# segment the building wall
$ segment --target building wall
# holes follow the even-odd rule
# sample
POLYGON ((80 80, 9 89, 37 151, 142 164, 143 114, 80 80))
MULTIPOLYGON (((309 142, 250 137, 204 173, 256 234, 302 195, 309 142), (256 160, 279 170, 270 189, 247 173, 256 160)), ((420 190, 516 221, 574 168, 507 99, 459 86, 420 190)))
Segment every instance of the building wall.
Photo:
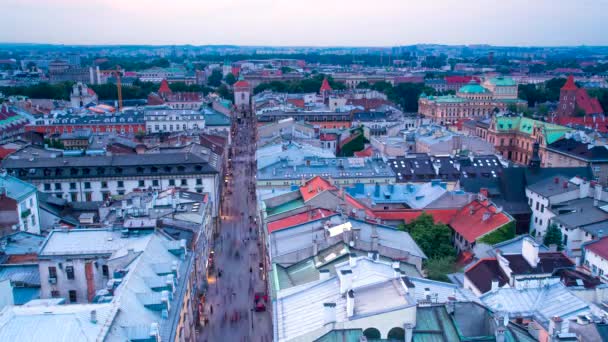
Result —
MULTIPOLYGON (((530 234, 534 229, 535 233, 535 238, 539 239, 545 236, 545 234, 550 224, 550 220, 556 215, 549 209, 551 205, 579 198, 580 190, 578 189, 548 198, 544 197, 537 193, 526 189, 526 196, 528 200, 528 203, 532 211, 532 214, 530 226, 530 234)), ((558 184, 557 186, 562 186, 562 184, 558 184)))
POLYGON ((92 283, 96 290, 106 288, 107 282, 111 277, 113 270, 109 269, 108 273, 110 277, 104 277, 102 273, 102 265, 106 265, 106 259, 99 257, 93 257, 85 259, 78 256, 74 258, 66 258, 60 257, 48 259, 39 259, 39 267, 41 290, 40 297, 43 298, 53 298, 53 291, 57 291, 58 297, 65 298, 69 304, 69 290, 75 290, 77 295, 77 303, 88 303, 88 288, 85 269, 86 263, 93 263, 92 269, 93 273, 92 283), (57 276, 55 285, 49 282, 49 267, 55 267, 57 276), (74 279, 67 279, 66 266, 74 266, 74 279))
POLYGON ((179 187, 185 190, 199 193, 207 192, 212 200, 214 209, 213 216, 217 215, 218 191, 219 175, 197 174, 189 174, 191 175, 168 176, 168 175, 152 177, 148 175, 137 177, 123 177, 95 178, 61 179, 29 180, 29 182, 36 186, 39 191, 51 194, 69 201, 103 201, 107 196, 120 195, 132 192, 136 189, 149 188, 157 189, 160 191, 175 187, 179 187), (143 180, 143 187, 139 182, 143 180), (153 182, 158 181, 157 185, 153 182))
POLYGON ((591 271, 595 275, 602 276, 605 281, 608 276, 608 260, 607 260, 595 253, 589 250, 585 250, 583 263, 585 267, 591 271))
POLYGON ((479 297, 480 296, 483 294, 469 279, 465 274, 464 279, 463 286, 464 288, 472 291, 475 295, 479 297))
POLYGON ((608 163, 601 162, 593 163, 573 157, 569 155, 552 151, 548 149, 545 149, 544 157, 542 160, 542 166, 547 167, 572 167, 591 166, 595 179, 603 186, 608 186, 608 163))
POLYGON ((35 191, 28 196, 20 201, 17 205, 18 214, 19 220, 19 230, 36 234, 40 234, 41 231, 40 226, 40 219, 37 195, 35 191))

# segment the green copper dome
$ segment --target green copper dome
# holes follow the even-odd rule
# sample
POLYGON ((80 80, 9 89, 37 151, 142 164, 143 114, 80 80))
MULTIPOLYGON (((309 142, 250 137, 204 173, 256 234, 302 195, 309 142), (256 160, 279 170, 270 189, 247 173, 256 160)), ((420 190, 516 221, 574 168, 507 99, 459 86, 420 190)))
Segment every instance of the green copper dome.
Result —
POLYGON ((488 93, 489 91, 473 80, 471 80, 468 84, 460 88, 459 91, 460 93, 475 94, 479 94, 488 93))

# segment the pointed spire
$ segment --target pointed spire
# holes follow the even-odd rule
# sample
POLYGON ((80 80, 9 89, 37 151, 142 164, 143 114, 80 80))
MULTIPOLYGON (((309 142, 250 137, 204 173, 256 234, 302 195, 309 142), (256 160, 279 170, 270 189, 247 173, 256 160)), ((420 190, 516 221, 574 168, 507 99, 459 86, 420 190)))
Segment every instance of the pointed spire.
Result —
POLYGON ((563 87, 562 86, 561 90, 577 90, 578 88, 575 83, 574 80, 573 75, 569 75, 567 80, 563 87))
POLYGON ((541 164, 541 159, 539 153, 539 144, 540 143, 536 142, 533 145, 533 153, 528 166, 532 169, 540 168, 541 164))
POLYGON ((161 84, 158 90, 158 94, 171 94, 172 92, 166 79, 161 80, 161 84))
POLYGON ((327 78, 324 78, 324 79, 320 88, 320 93, 323 93, 328 91, 332 91, 332 89, 328 82, 327 78))

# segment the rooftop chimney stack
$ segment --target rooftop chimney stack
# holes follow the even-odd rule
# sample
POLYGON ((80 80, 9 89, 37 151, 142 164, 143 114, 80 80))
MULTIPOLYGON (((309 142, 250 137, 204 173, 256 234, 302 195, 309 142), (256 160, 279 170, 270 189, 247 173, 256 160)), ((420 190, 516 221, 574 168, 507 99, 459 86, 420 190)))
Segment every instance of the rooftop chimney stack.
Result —
POLYGON ((522 244, 522 255, 529 265, 534 268, 538 266, 539 260, 539 244, 535 242, 532 238, 524 237, 522 244))
POLYGON ((346 297, 347 317, 349 318, 353 316, 354 316, 354 308, 355 304, 354 297, 354 292, 352 289, 348 291, 346 297))
POLYGON ((323 304, 324 308, 324 325, 336 323, 336 303, 325 303, 323 304))
POLYGON ((405 336, 404 341, 407 342, 412 342, 413 338, 413 335, 414 325, 410 323, 405 323, 403 329, 404 327, 405 336))
POLYGON ((96 324, 97 322, 97 317, 96 310, 91 310, 90 315, 90 319, 91 323, 96 324))
POLYGON ((549 330, 548 332, 551 338, 552 337, 557 337, 557 335, 561 333, 562 327, 562 322, 563 322, 562 318, 558 316, 555 316, 551 318, 549 326, 549 330))

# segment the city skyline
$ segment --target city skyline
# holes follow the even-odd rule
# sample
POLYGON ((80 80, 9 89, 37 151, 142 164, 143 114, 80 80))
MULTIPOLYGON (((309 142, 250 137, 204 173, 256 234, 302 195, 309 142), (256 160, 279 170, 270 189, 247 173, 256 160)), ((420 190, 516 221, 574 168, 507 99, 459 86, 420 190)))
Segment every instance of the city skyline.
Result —
POLYGON ((386 46, 418 44, 439 44, 456 45, 485 44, 501 46, 555 46, 608 45, 608 39, 600 34, 608 28, 601 14, 608 11, 608 1, 551 2, 543 0, 530 4, 522 0, 492 4, 479 0, 473 0, 465 3, 453 0, 408 4, 393 0, 380 0, 374 8, 365 2, 336 0, 328 4, 319 0, 308 1, 304 6, 270 0, 251 2, 239 0, 228 3, 201 3, 190 0, 177 0, 170 6, 159 0, 121 2, 116 0, 94 0, 83 3, 71 0, 44 1, 22 0, 7 0, 4 6, 4 21, 0 23, 0 42, 67 44, 72 45, 110 45, 114 44, 153 45, 211 45, 222 44, 252 46, 386 46))

